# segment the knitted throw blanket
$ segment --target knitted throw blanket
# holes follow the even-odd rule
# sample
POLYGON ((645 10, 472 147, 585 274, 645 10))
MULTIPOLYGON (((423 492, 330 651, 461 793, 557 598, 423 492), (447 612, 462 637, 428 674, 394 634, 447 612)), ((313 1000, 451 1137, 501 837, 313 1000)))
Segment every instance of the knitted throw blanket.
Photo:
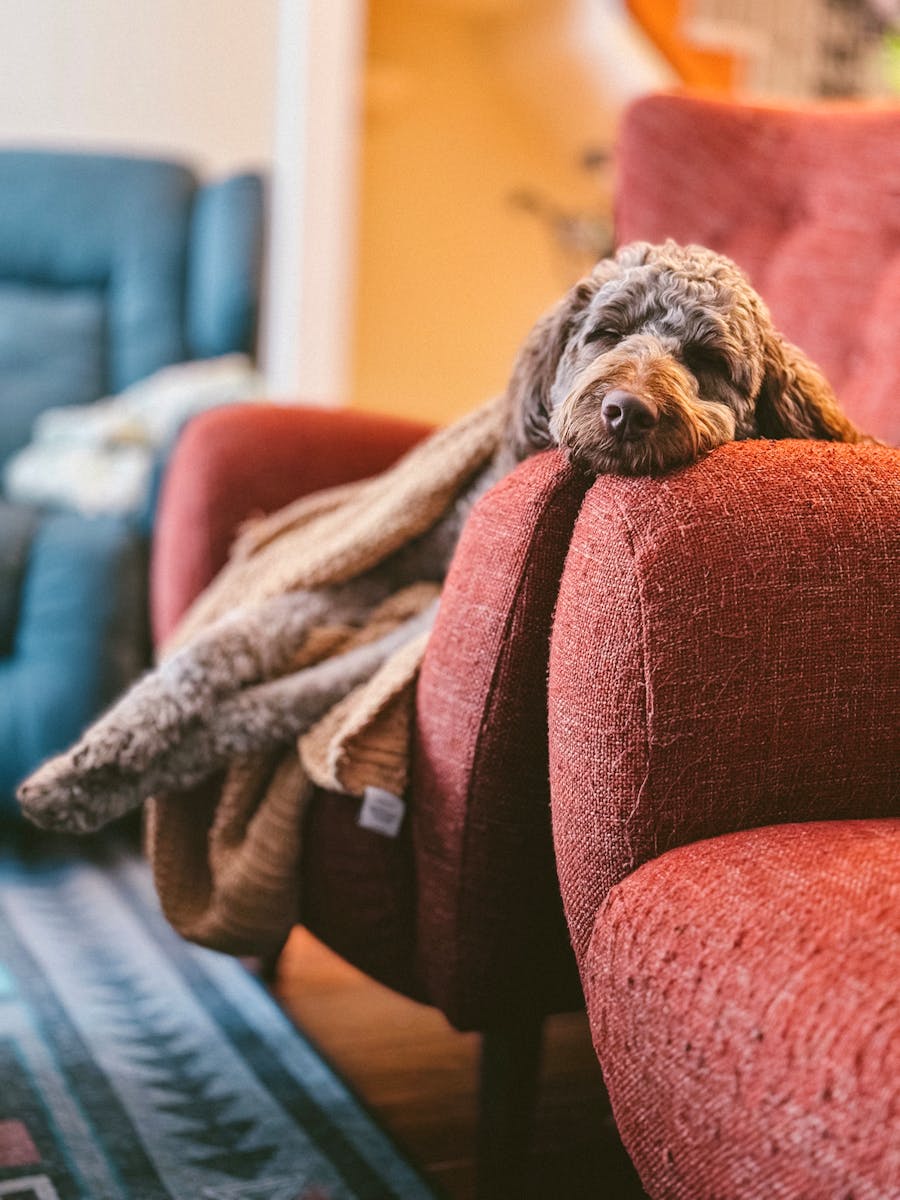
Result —
POLYGON ((46 762, 19 787, 23 813, 43 827, 87 833, 149 800, 148 841, 161 903, 182 935, 232 953, 261 953, 278 946, 297 919, 303 808, 314 784, 358 796, 370 785, 402 795, 406 784, 416 676, 435 614, 441 581, 470 504, 497 478, 503 402, 493 401, 422 442, 382 475, 304 498, 247 528, 236 541, 230 561, 182 619, 156 668, 145 675, 66 752, 46 762))

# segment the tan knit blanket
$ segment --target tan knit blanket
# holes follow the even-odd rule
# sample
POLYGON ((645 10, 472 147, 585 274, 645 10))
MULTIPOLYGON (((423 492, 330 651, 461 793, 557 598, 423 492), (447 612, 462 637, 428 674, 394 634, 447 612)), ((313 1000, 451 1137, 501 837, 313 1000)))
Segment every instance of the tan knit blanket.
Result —
POLYGON ((503 403, 494 401, 422 442, 389 470, 376 477, 306 497, 247 528, 237 539, 229 563, 191 608, 165 647, 160 664, 142 678, 67 751, 43 764, 18 790, 23 812, 39 826, 82 832, 91 831, 149 800, 148 841, 158 889, 165 913, 184 936, 232 953, 260 953, 278 947, 297 918, 303 811, 314 784, 358 796, 371 786, 402 795, 406 786, 415 679, 435 614, 441 581, 470 504, 497 478, 503 403))

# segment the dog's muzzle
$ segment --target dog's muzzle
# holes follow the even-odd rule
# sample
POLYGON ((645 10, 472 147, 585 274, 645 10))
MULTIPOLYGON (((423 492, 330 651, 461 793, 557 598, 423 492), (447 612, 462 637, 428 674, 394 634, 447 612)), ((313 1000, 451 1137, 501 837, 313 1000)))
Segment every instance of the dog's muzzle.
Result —
POLYGON ((652 400, 640 397, 623 389, 615 388, 606 393, 601 405, 601 414, 603 422, 608 432, 619 441, 639 441, 659 424, 659 408, 652 400))

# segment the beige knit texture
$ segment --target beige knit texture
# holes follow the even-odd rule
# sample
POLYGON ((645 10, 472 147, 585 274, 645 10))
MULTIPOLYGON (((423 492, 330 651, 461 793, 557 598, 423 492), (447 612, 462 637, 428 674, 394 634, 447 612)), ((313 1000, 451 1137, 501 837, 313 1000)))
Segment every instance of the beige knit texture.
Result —
MULTIPOLYGON (((402 647, 366 682, 354 689, 291 748, 237 759, 224 775, 184 794, 150 801, 146 840, 165 916, 184 937, 235 955, 267 953, 279 947, 298 918, 303 816, 314 785, 358 796, 370 785, 403 795, 407 784, 416 677, 428 640, 427 632, 402 647)), ((417 446, 383 475, 304 498, 242 530, 226 567, 194 604, 164 648, 166 656, 191 641, 204 628, 232 610, 302 588, 317 588, 354 579, 433 526, 455 501, 465 484, 490 461, 498 447, 503 415, 502 403, 493 401, 417 446)), ((440 587, 423 582, 403 589, 377 608, 363 627, 322 626, 306 637, 292 666, 294 671, 377 638, 434 604, 440 587)))
MULTIPOLYGON (((145 838, 158 893, 166 918, 187 939, 234 954, 260 954, 278 948, 298 918, 302 823, 313 784, 355 794, 372 785, 400 793, 405 789, 416 676, 427 641, 426 635, 403 647, 369 682, 354 690, 300 741, 310 746, 301 766, 297 747, 237 758, 225 774, 185 794, 150 801, 145 838), (318 757, 335 765, 330 775, 315 769, 318 757)), ((329 627, 317 647, 324 655, 350 649, 381 636, 433 602, 440 589, 423 583, 403 590, 380 606, 362 629, 329 627)), ((315 662, 311 638, 298 668, 315 662)))
POLYGON ((423 634, 396 652, 372 678, 352 692, 299 740, 300 758, 306 773, 318 787, 361 797, 367 787, 376 786, 402 797, 406 789, 409 775, 409 745, 414 715, 415 684, 428 641, 428 634, 423 634))
POLYGON ((359 576, 432 527, 454 502, 463 484, 491 459, 499 443, 505 410, 502 396, 484 405, 417 445, 390 469, 377 476, 305 497, 246 528, 235 542, 230 562, 194 603, 164 647, 165 656, 185 643, 199 630, 236 606, 251 604, 302 588, 316 588, 345 582, 359 576))

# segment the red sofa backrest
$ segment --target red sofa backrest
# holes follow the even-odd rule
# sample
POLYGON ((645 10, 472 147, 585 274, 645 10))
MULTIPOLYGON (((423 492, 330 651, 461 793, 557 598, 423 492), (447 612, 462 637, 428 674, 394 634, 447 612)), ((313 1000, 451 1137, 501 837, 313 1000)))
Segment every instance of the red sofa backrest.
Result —
POLYGON ((777 109, 667 94, 638 100, 625 115, 618 150, 617 240, 675 240, 702 243, 737 260, 768 303, 779 328, 823 367, 850 417, 863 429, 895 445, 900 439, 900 107, 834 105, 777 109))

